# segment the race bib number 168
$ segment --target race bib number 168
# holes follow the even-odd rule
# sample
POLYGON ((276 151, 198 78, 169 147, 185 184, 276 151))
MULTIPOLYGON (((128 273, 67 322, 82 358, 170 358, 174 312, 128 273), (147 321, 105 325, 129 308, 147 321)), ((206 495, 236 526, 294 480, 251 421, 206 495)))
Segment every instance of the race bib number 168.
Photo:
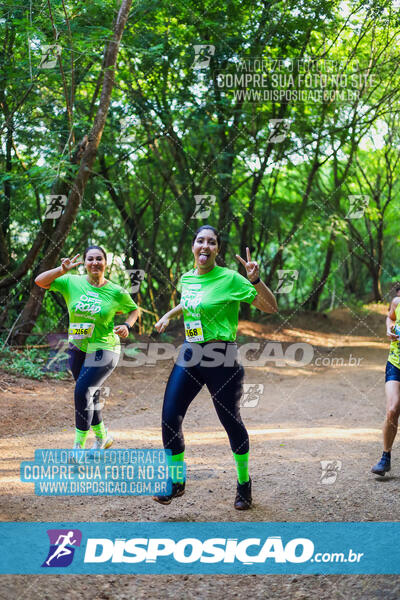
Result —
POLYGON ((200 319, 199 321, 185 322, 185 332, 186 340, 190 342, 199 342, 204 341, 204 337, 201 323, 200 319))

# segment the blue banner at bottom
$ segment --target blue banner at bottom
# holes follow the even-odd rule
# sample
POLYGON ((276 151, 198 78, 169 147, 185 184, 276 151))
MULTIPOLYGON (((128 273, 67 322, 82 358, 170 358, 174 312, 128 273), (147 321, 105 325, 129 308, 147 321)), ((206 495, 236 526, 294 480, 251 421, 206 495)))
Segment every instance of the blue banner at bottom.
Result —
POLYGON ((383 523, 335 523, 229 522, 179 523, 89 522, 49 523, 0 523, 0 539, 2 550, 0 561, 0 573, 7 574, 200 574, 400 574, 400 523, 387 522, 383 523))

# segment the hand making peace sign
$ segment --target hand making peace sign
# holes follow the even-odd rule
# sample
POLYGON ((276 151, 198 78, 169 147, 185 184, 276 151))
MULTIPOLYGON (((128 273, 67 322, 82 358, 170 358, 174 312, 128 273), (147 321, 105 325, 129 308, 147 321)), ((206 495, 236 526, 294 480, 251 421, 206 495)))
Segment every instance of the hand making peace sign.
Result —
POLYGON ((76 254, 72 259, 66 258, 62 258, 61 261, 61 266, 63 273, 64 274, 74 268, 80 264, 82 264, 81 260, 77 261, 77 259, 80 255, 81 254, 76 254))
POLYGON ((250 252, 248 247, 246 247, 247 262, 243 259, 237 254, 235 255, 238 261, 245 267, 246 271, 247 277, 251 283, 259 279, 259 267, 257 262, 251 260, 250 252))

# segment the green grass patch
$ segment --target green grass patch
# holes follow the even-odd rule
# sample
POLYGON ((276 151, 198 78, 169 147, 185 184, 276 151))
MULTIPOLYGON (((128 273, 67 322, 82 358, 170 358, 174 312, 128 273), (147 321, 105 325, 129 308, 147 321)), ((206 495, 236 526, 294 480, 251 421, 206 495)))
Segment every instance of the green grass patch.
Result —
POLYGON ((0 368, 7 372, 29 378, 39 380, 45 378, 63 380, 69 377, 67 371, 57 372, 48 370, 47 367, 50 357, 50 349, 33 348, 21 349, 14 349, 5 345, 0 351, 0 368))

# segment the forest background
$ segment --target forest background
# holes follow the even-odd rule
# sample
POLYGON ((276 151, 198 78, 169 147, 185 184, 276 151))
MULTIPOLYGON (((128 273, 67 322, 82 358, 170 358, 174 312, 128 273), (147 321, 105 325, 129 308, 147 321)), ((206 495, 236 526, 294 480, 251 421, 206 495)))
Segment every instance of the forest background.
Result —
MULTIPOLYGON (((0 333, 4 344, 37 344, 47 333, 67 330, 68 316, 62 297, 39 289, 33 282, 39 272, 58 265, 61 257, 81 253, 88 244, 101 244, 109 254, 109 278, 128 288, 142 309, 139 330, 150 332, 155 321, 180 299, 176 288, 180 275, 192 267, 191 241, 195 230, 206 222, 218 228, 223 239, 218 264, 241 270, 234 256, 249 246, 267 284, 277 293, 281 311, 327 311, 339 306, 360 307, 364 302, 387 302, 399 277, 396 265, 400 259, 398 220, 399 200, 400 1, 345 2, 316 0, 302 1, 166 1, 64 0, 38 1, 4 0, 1 7, 0 100, 0 333)), ((241 318, 251 318, 253 309, 243 305, 241 318)))

